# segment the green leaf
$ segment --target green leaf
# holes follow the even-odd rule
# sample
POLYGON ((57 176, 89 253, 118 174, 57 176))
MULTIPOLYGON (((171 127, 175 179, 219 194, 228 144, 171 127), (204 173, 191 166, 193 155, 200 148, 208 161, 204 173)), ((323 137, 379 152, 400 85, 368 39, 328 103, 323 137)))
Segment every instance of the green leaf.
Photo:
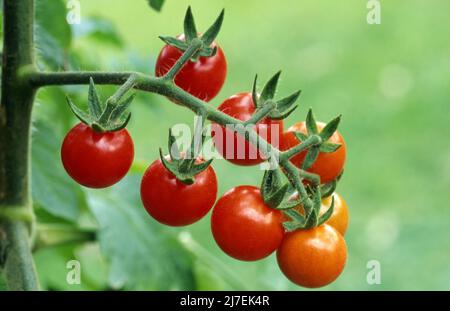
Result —
POLYGON ((160 12, 164 3, 164 0, 148 0, 148 5, 149 3, 150 7, 159 12, 160 12))
POLYGON ((99 225, 99 241, 102 253, 109 265, 109 286, 114 289, 139 290, 191 290, 195 288, 192 272, 192 263, 187 253, 176 239, 166 227, 156 222, 150 217, 142 206, 138 186, 142 177, 138 175, 129 175, 117 185, 105 191, 89 191, 88 202, 91 210, 99 225))
POLYGON ((84 37, 95 40, 99 42, 106 43, 120 48, 124 46, 124 41, 115 26, 113 22, 102 17, 98 16, 92 16, 94 17, 84 18, 82 23, 73 25, 72 27, 74 36, 76 38, 84 37))
POLYGON ((307 115, 306 120, 306 124, 307 130, 309 135, 317 134, 318 132, 317 124, 313 113, 312 109, 310 108, 307 115))
POLYGON ((205 46, 209 47, 213 42, 217 36, 220 31, 220 29, 222 25, 224 17, 224 10, 222 10, 220 14, 213 24, 204 34, 201 38, 205 46))
POLYGON ((195 38, 197 38, 197 31, 194 18, 192 12, 191 7, 189 6, 186 13, 184 21, 184 33, 186 38, 186 42, 190 42, 195 38))
POLYGON ((60 144, 61 138, 55 136, 55 131, 47 125, 41 122, 34 123, 34 130, 32 134, 33 141, 32 156, 32 191, 34 202, 40 207, 51 214, 68 220, 75 221, 78 217, 80 213, 80 208, 84 200, 84 195, 80 186, 73 181, 64 170, 60 158, 60 144))
POLYGON ((260 98, 261 103, 264 104, 267 100, 272 99, 274 98, 278 83, 281 73, 281 71, 279 71, 267 82, 262 91, 260 98))
POLYGON ((341 119, 341 116, 338 116, 329 122, 323 129, 319 135, 325 143, 334 133, 337 129, 341 119))
POLYGON ((61 0, 40 0, 36 2, 36 26, 35 30, 36 36, 36 43, 39 57, 44 63, 52 69, 58 69, 64 65, 67 51, 70 48, 72 40, 72 32, 70 26, 66 20, 67 11, 65 2, 61 0))

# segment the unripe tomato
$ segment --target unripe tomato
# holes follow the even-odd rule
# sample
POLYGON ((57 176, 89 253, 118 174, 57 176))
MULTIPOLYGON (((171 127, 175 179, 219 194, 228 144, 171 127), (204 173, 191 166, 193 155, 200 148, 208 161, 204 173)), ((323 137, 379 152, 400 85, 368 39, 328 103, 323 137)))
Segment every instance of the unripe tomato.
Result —
MULTIPOLYGON (((349 220, 349 212, 348 207, 346 203, 340 195, 336 193, 331 194, 334 198, 334 209, 332 214, 330 218, 325 223, 335 228, 343 237, 345 234, 348 226, 349 220)), ((331 196, 322 199, 322 205, 320 211, 321 216, 327 211, 331 204, 331 196)))
POLYGON ((190 185, 185 184, 179 180, 163 166, 162 162, 158 159, 151 164, 144 174, 142 179, 140 191, 143 204, 148 213, 159 222, 171 226, 185 226, 193 223, 199 220, 206 215, 213 206, 217 196, 217 179, 213 169, 210 165, 207 169, 195 176, 195 182, 190 185))
MULTIPOLYGON (((224 158, 234 164, 247 166, 262 163, 264 159, 257 148, 251 144, 241 135, 227 128, 217 124, 213 124, 212 128, 215 147, 224 158)), ((217 109, 241 121, 247 121, 254 113, 256 109, 252 98, 252 94, 247 92, 234 95, 224 101, 217 109)), ((273 120, 265 118, 257 123, 253 128, 259 135, 275 147, 279 146, 283 131, 283 120, 273 120)))
MULTIPOLYGON (((330 137, 329 142, 342 145, 339 149, 331 153, 325 153, 321 152, 313 165, 308 170, 308 171, 319 175, 323 184, 330 182, 338 177, 343 170, 346 158, 346 147, 344 139, 340 133, 337 131, 330 137)), ((306 122, 299 122, 290 127, 283 135, 281 146, 281 150, 287 150, 299 144, 300 142, 293 133, 296 132, 300 132, 307 135, 306 122)), ((301 167, 307 151, 304 151, 291 158, 291 162, 298 167, 301 167)), ((321 122, 317 122, 317 126, 320 131, 326 125, 321 122)))
MULTIPOLYGON (((220 91, 225 81, 227 72, 227 65, 225 56, 222 49, 214 42, 212 47, 217 46, 217 52, 214 56, 208 57, 201 57, 196 61, 188 61, 181 70, 175 77, 175 84, 187 92, 196 97, 207 102, 214 98, 220 91)), ((167 73, 184 52, 170 45, 165 45, 162 49, 157 59, 155 73, 157 77, 161 77, 167 73)), ((184 34, 177 38, 184 40, 184 34)))
POLYGON ((96 132, 90 127, 83 123, 79 123, 68 132, 64 139, 61 150, 61 157, 63 165, 68 174, 78 183, 87 187, 94 188, 102 188, 110 186, 122 179, 128 171, 133 161, 134 155, 134 149, 133 142, 127 130, 125 129, 113 132, 96 132))
POLYGON ((272 209, 265 204, 258 188, 253 186, 240 186, 231 189, 220 198, 213 210, 211 218, 211 229, 215 240, 220 248, 228 255, 236 259, 247 261, 252 261, 261 259, 268 256, 278 248, 284 234, 284 230, 282 226, 282 216, 280 211, 272 209))
POLYGON ((285 276, 295 284, 305 287, 314 288, 324 286, 334 281, 341 273, 345 267, 347 255, 346 243, 341 234, 329 225, 325 224, 315 228, 304 230, 297 230, 286 234, 280 246, 277 251, 277 259, 279 267, 285 276))

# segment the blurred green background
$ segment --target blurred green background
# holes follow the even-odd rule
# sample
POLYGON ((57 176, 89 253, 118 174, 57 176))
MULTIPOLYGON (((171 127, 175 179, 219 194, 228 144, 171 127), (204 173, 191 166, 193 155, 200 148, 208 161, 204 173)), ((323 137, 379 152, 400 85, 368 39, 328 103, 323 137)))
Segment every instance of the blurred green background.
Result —
MULTIPOLYGON (((161 13, 152 10, 145 1, 81 0, 82 24, 69 26, 65 21, 65 0, 38 0, 37 51, 41 67, 49 69, 136 70, 152 74, 156 57, 162 45, 157 35, 176 35, 182 31, 182 22, 187 5, 192 5, 199 30, 205 30, 224 6, 226 10, 225 22, 218 40, 226 53, 229 67, 226 84, 219 95, 211 104, 215 106, 232 94, 250 89, 255 72, 265 81, 277 70, 283 70, 279 95, 287 95, 299 88, 303 90, 299 109, 285 121, 287 126, 305 118, 307 109, 312 106, 317 118, 326 121, 340 113, 344 114, 340 129, 346 140, 349 152, 344 178, 337 189, 350 206, 351 222, 346 237, 349 253, 347 266, 339 279, 324 289, 333 290, 450 290, 450 158, 448 100, 450 69, 450 46, 448 22, 449 3, 445 1, 382 1, 381 25, 368 25, 366 1, 260 0, 231 1, 167 0, 161 13), (381 285, 370 285, 366 280, 369 260, 378 260, 381 266, 381 285)), ((285 279, 277 267, 275 256, 253 263, 239 262, 224 255, 215 244, 210 233, 209 216, 189 227, 178 229, 164 227, 151 220, 143 210, 139 198, 139 178, 143 171, 158 155, 158 148, 166 145, 168 129, 176 123, 193 123, 193 115, 183 108, 153 94, 140 94, 132 107, 133 117, 129 127, 136 149, 136 163, 126 179, 110 189, 93 191, 79 188, 65 174, 59 161, 59 147, 65 132, 76 122, 65 105, 64 94, 69 94, 78 104, 86 104, 87 87, 48 88, 40 92, 34 113, 33 168, 33 192, 41 231, 34 257, 44 289, 67 290, 138 289, 259 290, 302 290, 285 279), (45 246, 48 241, 61 239, 78 227, 88 231, 97 231, 98 242, 72 243, 49 247, 45 246), (66 263, 72 259, 80 260, 82 269, 81 285, 68 285, 66 263)), ((213 165, 219 178, 219 194, 238 184, 259 184, 263 173, 257 168, 237 167, 218 159, 213 165)), ((104 98, 112 93, 116 87, 100 87, 104 98)))

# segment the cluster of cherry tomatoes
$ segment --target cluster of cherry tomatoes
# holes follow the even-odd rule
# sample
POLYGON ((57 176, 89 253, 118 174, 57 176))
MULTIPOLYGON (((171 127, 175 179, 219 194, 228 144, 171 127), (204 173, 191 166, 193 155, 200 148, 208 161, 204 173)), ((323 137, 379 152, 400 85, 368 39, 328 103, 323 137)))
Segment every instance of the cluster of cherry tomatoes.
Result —
MULTIPOLYGON (((147 212, 160 223, 171 226, 186 226, 200 220, 212 209, 211 222, 212 235, 220 248, 228 255, 239 260, 248 261, 261 260, 276 251, 278 263, 282 272, 292 281, 300 286, 313 287, 324 286, 337 278, 344 268, 347 254, 346 246, 343 236, 348 226, 348 211, 346 203, 338 194, 334 194, 334 210, 330 219, 324 224, 311 229, 301 229, 287 233, 282 224, 289 219, 279 210, 271 208, 265 204, 259 188, 245 185, 235 187, 225 193, 217 200, 217 177, 211 165, 196 176, 193 183, 187 184, 177 179, 158 159, 151 164, 143 176, 140 189, 142 202, 147 212)), ((67 134, 62 146, 62 162, 69 175, 80 184, 94 188, 108 187, 121 179, 128 172, 133 160, 133 143, 126 129, 113 132, 97 132, 87 125, 80 122, 67 134)), ((191 94, 205 101, 209 101, 217 95, 225 81, 227 66, 223 50, 214 42, 218 52, 210 57, 201 57, 196 61, 188 61, 174 79, 175 84, 191 94)), ((343 170, 346 154, 345 142, 337 130, 329 141, 342 146, 332 153, 320 153, 316 161, 308 171, 319 175, 323 184, 336 180, 343 170)), ((253 126, 257 133, 264 132, 267 140, 271 143, 271 130, 275 128, 280 142, 278 147, 283 151, 301 143, 293 132, 307 133, 305 122, 296 123, 284 132, 283 120, 273 120, 266 117, 253 126)), ((235 95, 225 100, 217 109, 242 121, 248 120, 256 111, 251 92, 235 95)), ((246 154, 239 159, 235 153, 226 153, 225 147, 230 136, 214 137, 216 148, 230 162, 237 165, 254 165, 264 162, 263 157, 250 158, 252 146, 233 132, 233 144, 245 144, 246 154)), ((156 64, 156 76, 164 76, 184 52, 167 44, 161 51, 156 64)), ((291 158, 292 163, 300 168, 306 155, 306 151, 291 158)), ((322 214, 330 204, 331 197, 323 199, 322 214)), ((303 213, 302 206, 297 206, 298 212, 303 213)), ((322 123, 317 123, 319 130, 324 127, 322 123)), ((213 124, 226 132, 222 125, 213 124)))

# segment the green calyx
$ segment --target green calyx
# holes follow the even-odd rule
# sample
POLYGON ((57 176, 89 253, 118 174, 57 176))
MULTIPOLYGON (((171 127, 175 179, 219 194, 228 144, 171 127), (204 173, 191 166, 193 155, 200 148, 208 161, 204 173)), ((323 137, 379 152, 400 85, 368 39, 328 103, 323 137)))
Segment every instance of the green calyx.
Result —
POLYGON ((302 164, 302 169, 305 170, 309 169, 315 162, 320 152, 329 153, 334 152, 339 149, 341 145, 329 142, 328 141, 330 137, 334 134, 337 129, 341 119, 341 116, 336 117, 328 123, 325 126, 319 134, 319 132, 315 118, 311 108, 309 110, 306 119, 307 136, 299 131, 294 133, 298 140, 303 141, 314 135, 320 136, 321 143, 311 147, 308 151, 302 164))
POLYGON ((171 130, 169 130, 169 138, 168 142, 169 154, 169 159, 166 158, 163 153, 160 147, 160 159, 165 168, 175 176, 179 180, 185 184, 190 185, 195 182, 195 176, 199 174, 208 168, 212 161, 212 159, 202 162, 198 161, 198 156, 200 144, 199 144, 197 139, 198 135, 201 135, 201 142, 203 142, 205 137, 201 131, 203 129, 204 119, 203 117, 198 123, 197 121, 196 129, 189 151, 185 152, 180 151, 171 130))
POLYGON ((88 97, 88 112, 86 112, 76 106, 68 96, 65 97, 71 110, 80 121, 88 125, 98 132, 111 132, 120 130, 126 127, 131 117, 131 112, 127 111, 136 94, 133 94, 123 100, 114 96, 110 97, 104 104, 101 102, 93 80, 91 77, 90 81, 88 97))
POLYGON ((256 75, 254 80, 252 92, 252 98, 254 103, 257 110, 263 110, 267 106, 271 107, 270 111, 267 115, 268 118, 275 120, 281 120, 286 118, 299 106, 295 104, 301 94, 300 90, 286 97, 279 100, 274 99, 277 89, 281 71, 279 71, 266 83, 262 90, 260 95, 258 95, 257 88, 257 80, 258 76, 256 75))
POLYGON ((292 220, 283 223, 283 225, 287 231, 292 231, 300 229, 309 229, 320 225, 327 221, 332 215, 334 208, 334 199, 326 212, 322 215, 320 215, 320 211, 322 204, 321 188, 319 187, 309 189, 309 197, 312 198, 312 207, 308 210, 303 208, 303 199, 299 197, 297 192, 290 182, 283 180, 281 171, 278 169, 274 170, 269 170, 265 172, 261 187, 261 194, 266 205, 273 209, 280 210, 292 220))
POLYGON ((196 61, 200 56, 206 57, 210 57, 214 56, 217 52, 217 47, 210 47, 216 38, 220 31, 223 22, 224 16, 224 10, 222 10, 219 16, 211 26, 204 34, 199 37, 195 23, 195 20, 190 5, 186 12, 184 23, 184 41, 177 38, 168 36, 160 36, 159 38, 164 42, 169 45, 173 46, 182 51, 186 51, 191 45, 194 41, 199 40, 201 44, 200 48, 198 50, 190 60, 196 61))

